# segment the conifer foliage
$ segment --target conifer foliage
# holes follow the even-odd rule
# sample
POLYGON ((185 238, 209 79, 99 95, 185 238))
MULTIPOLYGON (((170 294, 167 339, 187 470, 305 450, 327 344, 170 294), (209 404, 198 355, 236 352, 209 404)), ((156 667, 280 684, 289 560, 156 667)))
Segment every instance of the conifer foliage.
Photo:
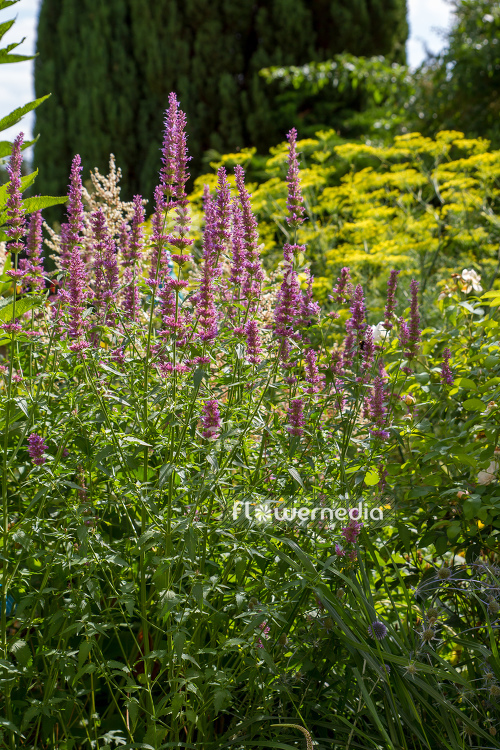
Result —
POLYGON ((73 153, 80 152, 85 172, 96 165, 103 171, 113 150, 123 171, 123 187, 127 199, 140 192, 149 196, 155 183, 161 117, 170 91, 176 89, 187 114, 192 175, 200 172, 202 154, 209 149, 224 152, 253 144, 261 153, 281 140, 282 126, 274 122, 272 95, 257 72, 266 66, 298 64, 325 59, 345 50, 360 55, 386 54, 402 62, 407 31, 406 0, 172 0, 54 0, 43 0, 39 20, 35 82, 36 91, 53 95, 38 116, 36 127, 41 136, 34 153, 42 190, 64 190, 73 153))

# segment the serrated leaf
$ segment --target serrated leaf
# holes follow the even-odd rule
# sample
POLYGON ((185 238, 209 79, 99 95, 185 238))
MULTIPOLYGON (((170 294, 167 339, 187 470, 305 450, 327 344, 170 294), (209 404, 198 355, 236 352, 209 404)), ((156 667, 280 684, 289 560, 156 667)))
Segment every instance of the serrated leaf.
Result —
MULTIPOLYGON (((25 105, 14 110, 9 114, 0 120, 0 132, 7 129, 18 123, 23 116, 37 107, 51 95, 48 94, 25 105)), ((31 59, 33 58, 22 56, 23 60, 31 59)))
POLYGON ((23 206, 26 214, 29 214, 39 210, 66 203, 69 197, 65 196, 59 197, 43 196, 38 196, 34 197, 28 198, 23 201, 23 206))
POLYGON ((174 468, 173 464, 167 463, 160 468, 159 475, 159 488, 161 489, 172 472, 174 468))

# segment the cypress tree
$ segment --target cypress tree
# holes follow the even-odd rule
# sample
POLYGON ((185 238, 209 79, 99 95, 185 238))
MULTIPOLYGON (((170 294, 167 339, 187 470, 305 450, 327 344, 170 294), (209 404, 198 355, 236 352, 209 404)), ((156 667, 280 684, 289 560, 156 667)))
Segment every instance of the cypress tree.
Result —
POLYGON ((36 94, 51 92, 52 96, 37 114, 36 127, 41 137, 35 148, 35 162, 40 171, 39 182, 42 192, 58 194, 65 186, 73 153, 80 152, 85 171, 95 166, 105 171, 111 151, 123 171, 123 196, 128 199, 137 192, 150 196, 157 177, 163 114, 170 90, 176 92, 187 114, 192 175, 200 172, 202 153, 211 148, 223 152, 254 144, 261 153, 282 139, 283 133, 276 128, 273 115, 273 95, 257 72, 270 65, 303 64, 311 60, 323 60, 345 50, 360 55, 386 54, 393 60, 404 61, 404 44, 407 36, 406 0, 156 0, 43 0, 39 18, 35 80, 36 94))

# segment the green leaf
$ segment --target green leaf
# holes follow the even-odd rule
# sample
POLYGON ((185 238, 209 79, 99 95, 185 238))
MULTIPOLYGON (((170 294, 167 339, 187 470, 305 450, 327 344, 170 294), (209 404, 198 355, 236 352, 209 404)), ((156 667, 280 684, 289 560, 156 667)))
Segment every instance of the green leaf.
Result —
MULTIPOLYGON (((0 132, 7 129, 18 123, 23 116, 37 107, 50 96, 50 94, 42 97, 14 110, 9 114, 0 120, 0 132)), ((23 57, 23 59, 32 59, 28 57, 23 57)))
POLYGON ((26 215, 34 212, 40 210, 57 205, 67 203, 68 197, 63 197, 38 196, 24 199, 23 204, 26 215))
POLYGON ((367 486, 372 486, 377 485, 380 479, 378 471, 375 469, 370 469, 365 476, 364 481, 367 486))
POLYGON ((13 319, 13 313, 17 319, 30 310, 40 306, 43 302, 45 298, 37 297, 25 297, 16 301, 15 312, 14 311, 14 306, 13 302, 9 302, 9 304, 0 307, 0 321, 9 322, 13 319))
POLYGON ((161 489, 172 472, 174 468, 173 464, 167 463, 160 468, 159 477, 159 488, 161 489))
POLYGON ((292 478, 296 480, 303 489, 304 485, 299 473, 294 467, 289 467, 288 470, 289 474, 293 477, 292 478))
POLYGON ((465 410, 470 411, 484 411, 486 408, 486 404, 481 400, 477 398, 470 398, 463 402, 462 406, 465 410))
POLYGON ((2 39, 6 32, 14 25, 15 21, 15 19, 11 19, 11 20, 0 23, 0 39, 2 39))
POLYGON ((186 640, 186 634, 183 632, 178 632, 174 634, 173 639, 174 648, 177 656, 179 660, 181 660, 183 652, 184 645, 186 640))
MULTIPOLYGON (((7 189, 10 182, 0 186, 0 226, 6 223, 7 217, 7 212, 2 208, 5 206, 8 196, 8 191, 7 189)), ((21 193, 25 191, 34 181, 38 173, 38 169, 34 172, 21 178, 21 193)))
POLYGON ((93 644, 92 640, 86 640, 82 641, 79 648, 78 661, 79 668, 81 669, 86 661, 92 649, 93 644))
POLYGON ((215 712, 218 713, 225 707, 228 705, 232 697, 230 692, 226 689, 221 688, 215 691, 213 700, 215 712))
POLYGON ((475 383, 471 380, 467 378, 459 378, 455 380, 454 384, 463 388, 471 390, 477 390, 477 387, 475 383))

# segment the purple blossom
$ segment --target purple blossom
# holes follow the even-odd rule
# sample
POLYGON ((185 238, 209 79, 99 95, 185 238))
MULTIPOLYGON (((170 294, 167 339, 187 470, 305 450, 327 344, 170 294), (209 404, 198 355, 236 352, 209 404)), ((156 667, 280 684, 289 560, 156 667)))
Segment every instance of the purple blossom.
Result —
POLYGON ((169 106, 165 113, 164 124, 164 130, 162 148, 162 167, 160 171, 160 177, 161 193, 162 197, 161 204, 164 204, 164 198, 176 197, 176 174, 178 170, 177 161, 178 127, 178 112, 179 104, 175 93, 171 92, 169 96, 169 106))
POLYGON ((389 432, 385 429, 387 418, 387 409, 385 403, 386 397, 384 379, 382 373, 382 364, 379 362, 379 374, 374 378, 372 390, 367 402, 367 411, 370 418, 377 428, 370 428, 370 433, 381 440, 385 440, 389 438, 389 432))
POLYGON ((241 285, 245 276, 245 270, 246 252, 243 222, 243 212, 237 203, 233 203, 232 208, 232 231, 231 235, 232 259, 230 274, 230 282, 236 285, 238 288, 235 292, 235 298, 238 299, 241 285))
MULTIPOLYGON (((100 208, 91 214, 90 220, 93 236, 93 246, 95 281, 94 299, 100 320, 104 322, 103 317, 104 309, 112 300, 118 286, 118 274, 117 257, 115 244, 110 236, 103 210, 100 208)), ((108 311, 105 321, 110 322, 111 318, 108 311)))
MULTIPOLYGON (((267 639, 270 631, 270 627, 268 626, 267 621, 263 621, 265 622, 260 623, 259 627, 262 632, 261 635, 266 639, 267 639)), ((264 648, 264 645, 261 639, 262 638, 259 638, 256 644, 258 648, 264 648)))
POLYGON ((85 268, 81 257, 79 245, 75 245, 70 256, 68 286, 67 290, 61 290, 59 293, 68 305, 69 319, 69 324, 68 333, 71 338, 78 338, 82 335, 84 328, 84 322, 82 315, 85 308, 85 302, 90 293, 86 289, 86 279, 85 268))
POLYGON ((303 428, 305 424, 304 413, 304 404, 302 399, 295 399, 290 402, 287 417, 288 425, 287 429, 291 436, 301 436, 304 432, 303 428))
POLYGON ((253 213, 250 200, 251 196, 246 189, 244 182, 245 173, 243 168, 239 164, 235 168, 235 175, 238 194, 239 205, 242 212, 242 219, 244 246, 244 261, 245 275, 242 288, 244 297, 249 300, 254 300, 258 298, 260 293, 260 286, 264 276, 261 263, 257 222, 253 213))
POLYGON ((216 197, 214 203, 213 241, 215 260, 214 265, 218 265, 225 253, 229 245, 231 238, 231 200, 229 184, 227 180, 226 171, 224 167, 220 167, 217 173, 216 197))
POLYGON ((402 349, 407 347, 409 343, 409 331, 408 326, 406 322, 402 317, 399 321, 400 325, 399 343, 402 349))
POLYGON ((337 542, 335 545, 335 553, 338 557, 342 557, 345 556, 345 551, 337 542))
POLYGON ((138 323, 140 311, 140 297, 137 282, 137 271, 136 267, 143 255, 144 239, 142 225, 144 221, 144 210, 141 195, 136 195, 133 200, 134 204, 134 213, 131 224, 131 229, 129 233, 126 224, 122 225, 121 236, 122 234, 121 246, 125 285, 122 306, 129 320, 138 323))
POLYGON ((347 321, 346 326, 348 333, 360 333, 364 331, 367 326, 366 319, 366 307, 364 297, 363 289, 361 285, 357 285, 354 292, 354 295, 351 306, 351 318, 347 321))
POLYGON ((353 286, 351 282, 350 271, 350 267, 342 267, 340 275, 337 279, 337 286, 332 289, 333 295, 329 298, 339 304, 348 302, 353 292, 353 286))
POLYGON ((203 432, 203 437, 209 440, 215 440, 219 437, 221 425, 221 417, 217 400, 208 400, 203 405, 203 414, 202 418, 203 432))
POLYGON ((305 210, 300 185, 298 160, 296 151, 297 133, 296 129, 292 128, 287 135, 287 139, 289 143, 288 170, 286 179, 288 184, 288 189, 287 208, 290 216, 286 219, 289 226, 296 227, 303 223, 304 219, 302 216, 305 210))
POLYGON ((33 289, 45 289, 45 283, 43 276, 44 270, 42 257, 42 245, 43 241, 42 232, 42 211, 34 211, 30 218, 27 239, 27 258, 20 261, 20 267, 27 271, 26 283, 31 285, 33 289))
MULTIPOLYGON (((418 295, 419 283, 413 278, 410 284, 411 299, 409 323, 404 333, 405 342, 404 345, 406 347, 405 356, 409 360, 413 359, 418 353, 421 331, 419 327, 420 321, 418 299, 418 295)), ((401 327, 401 332, 403 335, 403 327, 401 327)), ((401 344, 403 342, 400 336, 401 344)))
POLYGON ((369 636, 374 638, 380 641, 384 639, 387 635, 387 628, 385 624, 378 620, 375 620, 368 628, 368 632, 369 636))
POLYGON ((451 356, 451 352, 449 348, 445 348, 443 355, 443 363, 441 369, 441 382, 446 385, 453 385, 454 379, 453 373, 449 365, 449 363, 451 356))
POLYGON ((159 256, 165 253, 164 249, 166 241, 178 249, 181 254, 185 248, 192 244, 192 240, 187 237, 189 230, 190 220, 188 207, 189 203, 185 191, 185 186, 189 176, 187 165, 190 158, 187 154, 187 146, 185 130, 186 124, 186 115, 180 108, 176 95, 172 92, 169 96, 169 106, 166 112, 162 151, 162 168, 160 172, 160 184, 155 192, 156 207, 155 212, 156 219, 153 224, 154 230, 154 249, 150 279, 155 280, 159 256), (170 207, 175 207, 176 221, 173 233, 167 236, 163 236, 163 217, 165 212, 170 207))
POLYGON ((363 523, 351 518, 347 526, 342 529, 341 532, 342 535, 348 543, 354 543, 356 542, 363 527, 363 523))
POLYGON ((291 245, 287 243, 284 247, 285 266, 283 279, 277 297, 277 305, 275 313, 275 329, 277 335, 285 338, 294 337, 294 328, 296 323, 299 319, 301 314, 303 299, 296 272, 293 265, 294 261, 294 252, 297 250, 304 250, 303 246, 291 245))
POLYGON ((255 365, 259 363, 261 360, 262 349, 258 326, 256 321, 252 320, 247 322, 244 328, 244 332, 246 336, 246 358, 250 363, 255 365))
POLYGON ((312 349, 308 349, 305 356, 306 381, 309 383, 309 387, 305 391, 310 394, 317 393, 323 384, 324 376, 320 375, 317 364, 317 353, 312 349))
POLYGON ((21 132, 15 139, 7 170, 9 181, 7 188, 8 197, 6 205, 7 211, 7 228, 6 233, 9 240, 6 246, 7 253, 11 253, 18 254, 24 250, 24 245, 23 238, 25 234, 25 216, 24 207, 22 202, 21 183, 22 148, 24 136, 21 132))
POLYGON ((206 221, 204 233, 202 273, 199 289, 193 297, 193 302, 195 306, 195 312, 199 328, 198 334, 201 341, 211 341, 218 335, 218 313, 215 303, 215 282, 221 269, 217 265, 217 258, 214 237, 216 217, 214 203, 210 195, 206 193, 205 206, 206 221))
POLYGON ((370 325, 366 327, 364 338, 362 352, 362 363, 361 367, 363 374, 363 382, 368 382, 369 374, 374 362, 375 352, 375 345, 373 339, 373 330, 370 325))
POLYGON ((70 173, 70 178, 67 213, 68 217, 67 230, 68 255, 71 255, 72 250, 75 245, 81 242, 81 234, 84 224, 84 217, 82 197, 82 188, 81 173, 82 169, 80 156, 78 154, 74 156, 70 173))
POLYGON ((387 285, 387 295, 384 318, 384 326, 386 330, 392 329, 393 325, 392 321, 396 306, 396 301, 395 296, 398 280, 399 270, 395 270, 391 270, 387 285))
POLYGON ((28 438, 29 449, 28 449, 29 455, 35 465, 42 465, 47 461, 43 454, 47 449, 47 448, 42 437, 36 433, 32 433, 28 438))
POLYGON ((154 193, 155 201, 155 209, 152 219, 153 232, 152 237, 152 249, 149 273, 149 281, 154 287, 158 282, 158 277, 162 277, 162 269, 161 265, 163 258, 165 244, 168 237, 163 231, 163 227, 165 206, 162 186, 158 185, 155 189, 154 193))
POLYGON ((312 325, 313 321, 319 317, 321 309, 318 303, 313 300, 313 278, 308 268, 306 272, 308 278, 306 290, 302 294, 300 314, 300 318, 298 322, 301 327, 306 327, 312 325))

